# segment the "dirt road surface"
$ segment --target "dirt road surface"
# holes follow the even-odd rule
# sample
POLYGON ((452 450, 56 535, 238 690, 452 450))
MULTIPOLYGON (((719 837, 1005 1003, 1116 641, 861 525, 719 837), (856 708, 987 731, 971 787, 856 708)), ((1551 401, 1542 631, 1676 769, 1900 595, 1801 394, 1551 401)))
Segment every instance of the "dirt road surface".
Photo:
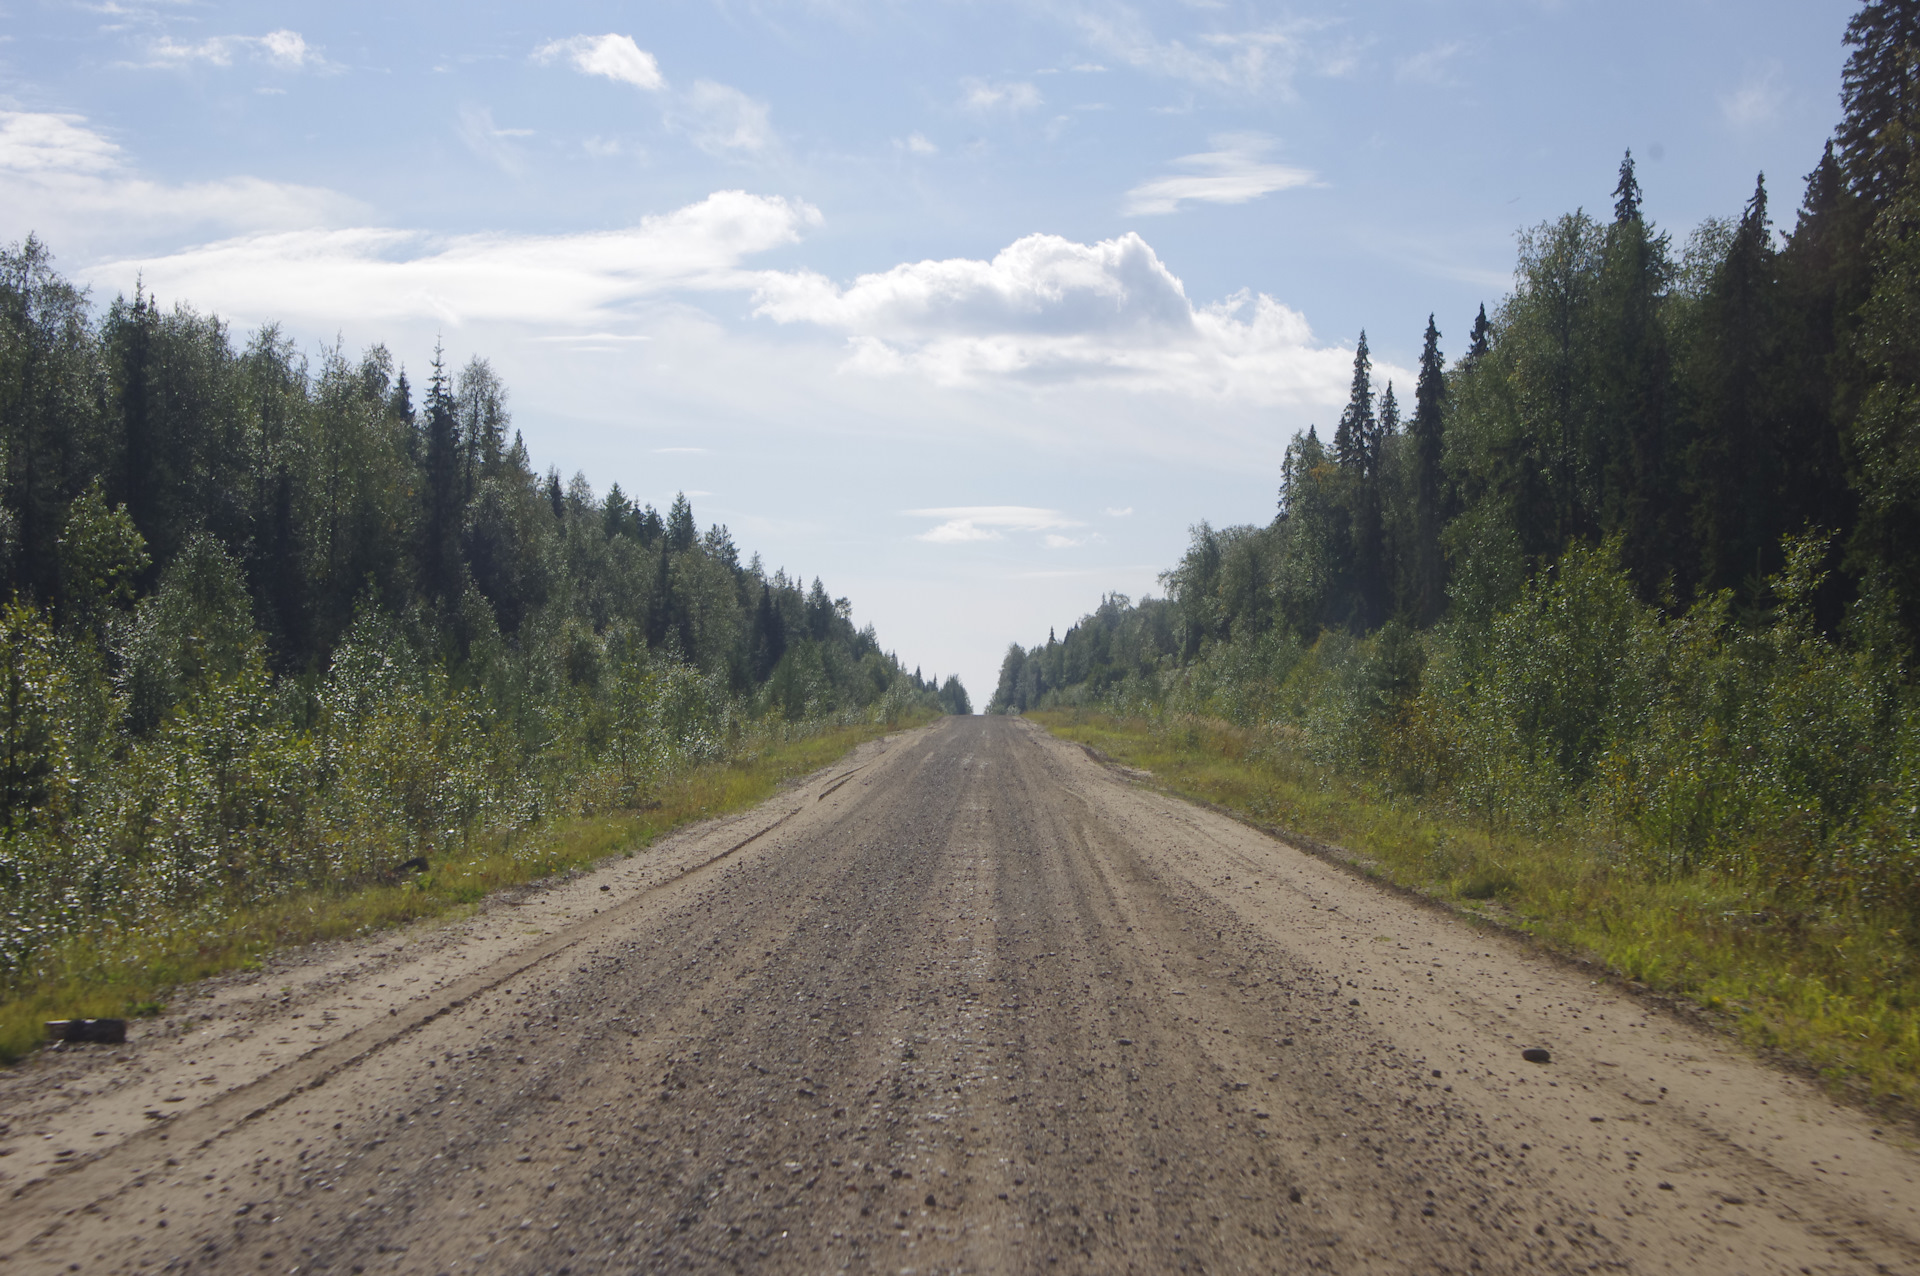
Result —
POLYGON ((1137 785, 1019 720, 958 718, 875 744, 750 814, 706 826, 572 881, 495 900, 466 922, 299 953, 260 973, 218 983, 138 1029, 129 1046, 48 1050, 0 1079, 0 1272, 1487 1272, 1920 1272, 1920 1161, 1910 1141, 1620 989, 1236 824, 1137 785))

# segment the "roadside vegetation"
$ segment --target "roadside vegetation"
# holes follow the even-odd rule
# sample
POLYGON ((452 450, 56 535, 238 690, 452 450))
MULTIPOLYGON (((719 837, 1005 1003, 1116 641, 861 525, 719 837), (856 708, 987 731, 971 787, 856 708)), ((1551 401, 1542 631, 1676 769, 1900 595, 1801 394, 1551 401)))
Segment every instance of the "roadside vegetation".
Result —
POLYGON ((1645 217, 1631 155, 1621 164, 1609 220, 1577 212, 1522 234, 1514 292, 1473 321, 1465 355, 1448 366, 1432 319, 1407 415, 1392 385, 1377 391, 1363 335, 1350 400, 1327 441, 1309 429, 1287 448, 1276 519, 1260 527, 1198 528, 1162 599, 1111 598, 1059 638, 1008 651, 991 709, 1027 713, 1187 790, 1267 822, 1348 846, 1392 879, 1480 906, 1634 979, 1729 1010, 1752 1040, 1814 1063, 1838 1084, 1920 1098, 1920 624, 1920 165, 1911 162, 1920 119, 1920 2, 1876 0, 1850 24, 1841 127, 1812 170, 1791 229, 1776 231, 1763 179, 1738 219, 1708 221, 1678 245, 1645 217))
POLYGON ((32 238, 0 253, 0 834, 0 1058, 27 1046, 33 1017, 112 1013, 279 943, 443 911, 483 891, 637 843, 696 814, 739 805, 797 766, 818 766, 876 730, 968 708, 965 689, 908 672, 826 587, 741 558, 725 526, 699 527, 684 496, 663 514, 577 476, 537 472, 511 423, 504 386, 481 358, 453 373, 437 354, 420 397, 384 348, 303 356, 272 326, 238 343, 220 319, 138 293, 96 311, 32 238))

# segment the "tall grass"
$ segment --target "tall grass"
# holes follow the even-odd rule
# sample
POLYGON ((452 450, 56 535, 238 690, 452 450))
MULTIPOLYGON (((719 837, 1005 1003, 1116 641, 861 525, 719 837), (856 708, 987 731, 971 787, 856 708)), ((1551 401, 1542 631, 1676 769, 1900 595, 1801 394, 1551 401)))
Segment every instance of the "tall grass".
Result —
POLYGON ((1786 570, 1771 583, 1772 612, 1735 617, 1724 594, 1672 615, 1640 602, 1609 546, 1571 550, 1491 619, 1419 632, 1391 623, 1362 640, 1333 630, 1304 645, 1277 632, 1209 644, 1193 661, 1143 663, 1096 695, 1087 683, 1053 691, 1042 706, 1106 716, 1049 721, 1110 736, 1115 748, 1157 771, 1169 766, 1192 791, 1271 823, 1351 845, 1397 880, 1457 899, 1477 897, 1552 942, 1593 953, 1628 977, 1732 1010, 1749 1035, 1880 1093, 1915 1097, 1920 1064, 1920 714, 1870 610, 1852 617, 1847 640, 1823 635, 1811 614, 1825 545, 1806 538, 1789 544, 1786 570))
POLYGON ((143 908, 135 925, 107 917, 90 927, 73 927, 38 948, 33 965, 12 973, 0 987, 0 1061, 11 1062, 39 1044, 48 1018, 138 1015, 157 1011, 171 992, 189 981, 256 964, 273 949, 461 914, 493 891, 582 867, 614 854, 639 852, 663 835, 692 821, 741 810, 767 799, 784 781, 828 765, 861 743, 934 716, 922 711, 857 723, 765 723, 736 737, 733 756, 655 773, 642 809, 614 808, 554 817, 536 825, 492 825, 440 850, 424 872, 285 882, 272 891, 212 894, 143 908))

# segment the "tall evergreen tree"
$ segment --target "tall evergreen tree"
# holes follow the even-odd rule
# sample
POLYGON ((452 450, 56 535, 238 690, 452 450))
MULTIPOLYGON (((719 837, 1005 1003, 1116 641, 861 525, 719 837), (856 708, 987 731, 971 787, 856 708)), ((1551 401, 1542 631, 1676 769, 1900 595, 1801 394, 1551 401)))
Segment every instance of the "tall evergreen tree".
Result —
POLYGON ((425 410, 423 509, 420 561, 421 582, 428 597, 446 606, 457 600, 461 584, 459 541, 464 505, 464 461, 456 406, 442 348, 436 343, 425 410))
POLYGON ((1444 559, 1441 552, 1440 533, 1446 512, 1442 504, 1446 390, 1444 365, 1439 346, 1440 333, 1431 314, 1424 336, 1413 418, 1409 424, 1414 515, 1411 608, 1416 624, 1428 625, 1437 620, 1444 605, 1444 559))
POLYGON ((1620 166, 1613 223, 1606 229, 1599 269, 1589 394, 1595 410, 1586 415, 1579 467, 1595 476, 1580 500, 1583 508, 1568 530, 1578 535, 1620 535, 1624 562, 1647 599, 1657 597, 1685 543, 1676 471, 1680 458, 1673 436, 1670 356, 1662 310, 1671 273, 1667 239, 1649 226, 1641 213, 1642 197, 1630 151, 1620 166))
POLYGON ((1848 24, 1843 42, 1852 48, 1842 75, 1843 120, 1837 131, 1841 161, 1851 187, 1877 210, 1900 192, 1913 152, 1915 111, 1920 108, 1920 0, 1867 0, 1848 24))
POLYGON ((1371 362, 1366 333, 1362 330, 1356 347, 1349 401, 1337 423, 1334 440, 1334 453, 1336 461, 1342 468, 1355 473, 1365 472, 1367 464, 1367 450, 1376 426, 1373 394, 1371 390, 1371 362))
POLYGON ((1794 463, 1783 447, 1777 388, 1779 276, 1763 175, 1746 207, 1703 303, 1693 350, 1697 404, 1693 414, 1695 435, 1688 464, 1693 496, 1693 538, 1698 548, 1700 585, 1705 590, 1734 589, 1754 597, 1780 565, 1780 536, 1804 529, 1784 521, 1791 511, 1794 463))
POLYGON ((1469 348, 1463 360, 1464 369, 1470 372, 1490 350, 1493 337, 1493 326, 1488 317, 1484 303, 1482 302, 1470 331, 1469 338, 1469 348))

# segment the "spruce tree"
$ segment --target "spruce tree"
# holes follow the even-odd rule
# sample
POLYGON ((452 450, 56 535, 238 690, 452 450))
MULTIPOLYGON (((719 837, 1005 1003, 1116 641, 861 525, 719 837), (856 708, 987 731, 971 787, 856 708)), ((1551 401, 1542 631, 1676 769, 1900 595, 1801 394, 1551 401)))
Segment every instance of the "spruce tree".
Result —
POLYGON ((1867 0, 1849 23, 1842 41, 1852 48, 1842 75, 1843 120, 1837 131, 1840 159, 1852 189, 1877 209, 1892 199, 1901 188, 1912 153, 1914 116, 1920 105, 1920 0, 1867 0))
POLYGON ((1702 590, 1733 589, 1753 598, 1780 564, 1780 536, 1801 528, 1781 522, 1794 480, 1780 434, 1776 393, 1779 278, 1763 175, 1758 182, 1702 306, 1694 353, 1698 406, 1689 467, 1693 499, 1693 526, 1702 590))
POLYGON ((436 343, 425 410, 423 508, 420 572, 425 594, 445 606, 456 600, 460 589, 460 561, 458 547, 464 503, 463 461, 456 407, 441 345, 436 343))
POLYGON ((1493 326, 1488 318, 1484 303, 1482 303, 1470 331, 1468 350, 1463 361, 1464 370, 1471 371, 1490 350, 1493 338, 1493 326))
POLYGON ((666 544, 668 549, 676 553, 683 553, 692 549, 696 543, 697 535, 693 513, 689 502, 684 493, 677 493, 666 520, 666 544))
POLYGON ((1338 421, 1334 441, 1335 461, 1344 469, 1357 473, 1365 471, 1368 446, 1376 426, 1370 379, 1371 362, 1366 333, 1362 330, 1356 347, 1349 402, 1338 421))
POLYGON ((1424 338, 1413 416, 1410 423, 1414 524, 1412 609, 1416 625, 1427 626, 1437 620, 1444 603, 1444 583, 1440 536, 1444 513, 1442 499, 1446 382, 1437 326, 1431 313, 1424 338))
POLYGON ((1641 220, 1642 195, 1635 173, 1635 168, 1630 149, 1625 152, 1620 168, 1615 193, 1615 223, 1623 223, 1641 220))

